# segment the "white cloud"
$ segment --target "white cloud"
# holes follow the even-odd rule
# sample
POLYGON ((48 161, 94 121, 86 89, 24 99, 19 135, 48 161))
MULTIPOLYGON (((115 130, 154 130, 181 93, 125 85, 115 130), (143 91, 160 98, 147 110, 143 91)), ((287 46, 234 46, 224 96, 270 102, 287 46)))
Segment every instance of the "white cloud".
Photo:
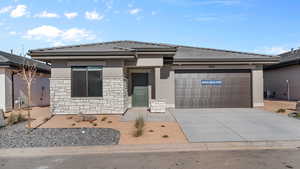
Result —
POLYGON ((72 19, 78 16, 78 13, 74 12, 70 12, 68 13, 64 13, 64 14, 68 19, 72 19))
POLYGON ((56 41, 51 44, 55 47, 60 46, 66 45, 65 44, 59 41, 56 41))
POLYGON ((9 34, 12 35, 16 35, 18 33, 14 31, 10 31, 9 34))
POLYGON ((9 12, 13 7, 11 6, 7 6, 0 8, 0 14, 9 12))
POLYGON ((35 17, 42 18, 59 18, 60 16, 59 15, 55 13, 51 13, 46 11, 44 11, 36 15, 35 16, 35 17))
POLYGON ((66 30, 62 35, 62 39, 68 41, 81 41, 82 39, 91 40, 92 40, 96 37, 92 35, 90 35, 92 34, 88 31, 84 29, 73 28, 66 30))
POLYGON ((27 31, 25 37, 29 39, 42 39, 44 38, 49 39, 53 39, 59 37, 62 33, 63 31, 53 26, 45 25, 31 29, 27 31))
POLYGON ((64 30, 58 28, 53 26, 48 25, 45 25, 38 27, 28 30, 24 36, 23 37, 28 39, 45 40, 49 42, 56 43, 56 47, 57 46, 59 41, 61 43, 64 42, 71 42, 85 40, 92 40, 96 38, 96 36, 89 31, 84 29, 72 28, 64 30))
POLYGON ((274 46, 272 47, 262 47, 264 48, 254 50, 254 52, 267 54, 276 55, 287 52, 288 50, 289 52, 289 49, 285 47, 279 46, 274 46))
POLYGON ((10 16, 14 18, 21 17, 27 14, 28 13, 27 10, 27 6, 25 5, 17 5, 17 7, 11 11, 10 16))
POLYGON ((85 15, 86 19, 91 20, 101 20, 105 17, 102 15, 101 15, 95 11, 90 11, 92 12, 87 11, 86 13, 85 11, 85 15))
POLYGON ((129 14, 134 15, 139 14, 137 13, 141 12, 141 9, 139 8, 135 8, 130 10, 129 9, 129 14))

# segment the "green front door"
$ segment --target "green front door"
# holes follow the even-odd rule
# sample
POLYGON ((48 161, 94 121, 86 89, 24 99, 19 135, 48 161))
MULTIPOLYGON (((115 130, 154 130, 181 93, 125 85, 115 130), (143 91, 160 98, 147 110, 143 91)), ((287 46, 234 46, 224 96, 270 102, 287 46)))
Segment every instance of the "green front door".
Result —
POLYGON ((132 100, 132 106, 135 107, 148 107, 148 74, 146 73, 133 73, 132 76, 133 91, 132 100))

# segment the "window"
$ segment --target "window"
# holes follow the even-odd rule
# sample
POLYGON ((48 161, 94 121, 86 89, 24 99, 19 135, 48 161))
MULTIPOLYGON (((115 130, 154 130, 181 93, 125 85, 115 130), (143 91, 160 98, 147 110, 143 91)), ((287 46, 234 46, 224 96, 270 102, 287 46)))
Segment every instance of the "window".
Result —
POLYGON ((72 73, 71 77, 72 81, 71 88, 71 96, 74 97, 102 97, 103 90, 102 87, 102 67, 96 66, 89 66, 85 67, 77 66, 76 67, 72 67, 72 73))

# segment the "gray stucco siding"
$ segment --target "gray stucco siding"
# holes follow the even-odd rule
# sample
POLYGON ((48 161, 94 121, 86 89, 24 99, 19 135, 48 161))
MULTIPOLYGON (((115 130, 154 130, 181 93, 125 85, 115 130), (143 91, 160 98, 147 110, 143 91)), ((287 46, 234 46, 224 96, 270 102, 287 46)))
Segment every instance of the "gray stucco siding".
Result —
POLYGON ((274 98, 278 99, 282 99, 287 100, 288 98, 288 90, 287 79, 289 82, 289 87, 290 99, 293 100, 300 100, 300 65, 291 65, 293 66, 289 66, 275 69, 265 70, 264 73, 264 82, 265 86, 264 87, 264 91, 273 94, 274 91, 276 93, 274 98))

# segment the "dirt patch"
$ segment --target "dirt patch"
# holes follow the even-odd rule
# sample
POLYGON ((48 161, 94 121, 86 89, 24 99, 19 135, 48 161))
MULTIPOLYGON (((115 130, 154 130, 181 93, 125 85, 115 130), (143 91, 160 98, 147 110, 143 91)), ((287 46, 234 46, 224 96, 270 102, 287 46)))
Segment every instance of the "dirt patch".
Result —
POLYGON ((281 114, 288 114, 294 112, 295 112, 296 105, 296 101, 292 101, 276 100, 265 100, 264 103, 264 107, 259 107, 259 109, 263 109, 264 110, 273 112, 278 113, 276 112, 280 109, 285 109, 285 112, 281 114))
POLYGON ((98 119, 92 123, 88 122, 75 122, 76 115, 57 115, 53 117, 48 121, 39 127, 42 128, 79 128, 83 127, 90 128, 111 128, 120 131, 120 137, 119 144, 173 144, 188 143, 188 142, 179 125, 175 122, 145 122, 145 125, 143 135, 139 137, 134 137, 134 133, 135 129, 134 125, 134 121, 122 122, 120 121, 121 115, 95 115, 98 119), (168 135, 168 137, 163 137, 164 135, 168 135), (164 125, 166 127, 160 127, 164 125))

